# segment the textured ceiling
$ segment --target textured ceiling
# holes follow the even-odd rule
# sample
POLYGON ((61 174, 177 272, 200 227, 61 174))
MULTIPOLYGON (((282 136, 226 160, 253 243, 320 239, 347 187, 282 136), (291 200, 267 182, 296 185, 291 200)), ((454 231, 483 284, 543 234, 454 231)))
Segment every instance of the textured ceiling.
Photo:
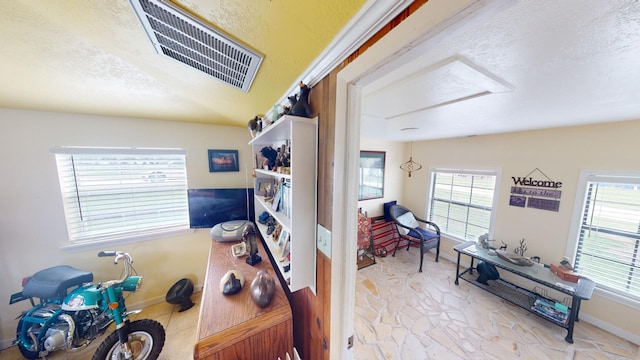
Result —
MULTIPOLYGON (((415 45, 400 58, 379 69, 377 78, 363 89, 361 133, 364 138, 401 141, 458 137, 628 120, 640 120, 640 1, 566 0, 507 1, 490 0, 482 7, 456 13, 452 9, 447 29, 438 36, 427 34, 420 45, 415 45)), ((444 7, 445 1, 431 0, 421 8, 400 27, 444 7)))
POLYGON ((364 4, 365 0, 333 0, 311 1, 287 0, 252 0, 248 1, 196 0, 173 1, 178 5, 232 37, 237 39, 265 56, 249 93, 244 93, 184 65, 158 55, 127 0, 99 1, 75 0, 0 0, 0 78, 0 108, 10 108, 160 119, 243 126, 257 114, 264 114, 299 80, 301 75, 364 4))
MULTIPOLYGON (((640 119, 640 1, 566 0, 515 1, 511 0, 430 0, 392 31, 396 34, 425 23, 430 14, 447 12, 444 22, 425 30, 421 44, 409 36, 396 38, 398 42, 413 41, 397 58, 375 66, 362 91, 362 137, 373 139, 404 141, 458 137, 574 125, 640 119)), ((315 61, 358 13, 402 1, 329 0, 315 1, 285 0, 181 0, 174 3, 266 56, 248 94, 237 90, 191 68, 157 54, 127 0, 99 1, 77 0, 0 0, 0 108, 10 108, 172 120, 243 126, 256 115, 266 113, 291 90, 315 61)))

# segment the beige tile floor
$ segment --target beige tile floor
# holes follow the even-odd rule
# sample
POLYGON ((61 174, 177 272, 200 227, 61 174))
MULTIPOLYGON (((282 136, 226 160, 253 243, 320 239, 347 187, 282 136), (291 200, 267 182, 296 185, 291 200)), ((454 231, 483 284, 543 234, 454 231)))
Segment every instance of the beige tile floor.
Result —
POLYGON ((417 272, 419 261, 418 249, 413 248, 408 251, 398 250, 396 257, 377 258, 378 263, 358 271, 356 278, 355 340, 354 359, 441 359, 445 360, 490 359, 565 359, 640 359, 639 347, 584 321, 577 322, 574 329, 574 344, 565 343, 566 330, 512 305, 481 289, 463 281, 455 285, 455 264, 441 257, 438 263, 434 262, 434 255, 426 254, 422 273, 417 272))
MULTIPOLYGON (((158 360, 182 360, 193 359, 193 348, 198 317, 201 292, 192 295, 191 299, 196 304, 190 309, 183 312, 179 312, 180 305, 172 305, 165 302, 144 308, 142 312, 132 317, 133 320, 140 318, 149 318, 157 320, 164 326, 166 334, 165 344, 158 360)), ((70 352, 60 351, 50 354, 46 360, 82 360, 91 359, 95 350, 112 329, 106 334, 92 342, 87 348, 77 352, 70 352)), ((23 360, 18 348, 14 346, 0 352, 0 360, 23 360)))

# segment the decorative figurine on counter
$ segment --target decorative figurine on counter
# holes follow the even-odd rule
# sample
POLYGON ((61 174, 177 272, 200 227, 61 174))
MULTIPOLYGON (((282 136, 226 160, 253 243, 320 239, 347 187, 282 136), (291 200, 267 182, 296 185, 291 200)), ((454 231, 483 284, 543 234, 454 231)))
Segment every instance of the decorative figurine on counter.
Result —
POLYGON ((573 271, 574 270, 572 265, 571 264, 571 259, 565 256, 564 256, 560 262, 560 267, 565 270, 569 271, 573 271))
POLYGON ((524 256, 524 254, 528 248, 527 248, 524 237, 522 239, 519 244, 519 245, 520 246, 515 249, 514 250, 515 253, 521 256, 524 256))
POLYGON ((257 305, 262 308, 268 306, 275 292, 275 282, 272 276, 268 274, 265 270, 260 270, 250 285, 250 289, 252 298, 257 305))
POLYGON ((244 284, 244 277, 236 270, 229 270, 225 274, 220 281, 219 290, 225 295, 232 295, 238 293, 242 288, 244 284))
POLYGON ((483 249, 490 249, 490 245, 489 242, 494 240, 489 240, 489 234, 487 233, 483 234, 478 237, 477 246, 483 249))
POLYGON ((263 260, 258 254, 257 234, 254 225, 251 223, 247 223, 242 234, 242 238, 246 245, 246 249, 249 254, 246 260, 246 263, 252 266, 257 264, 263 260))
POLYGON ((305 117, 309 117, 311 114, 311 108, 309 104, 309 94, 311 89, 305 84, 301 81, 299 85, 300 87, 300 91, 299 95, 298 100, 292 107, 290 111, 290 115, 305 117))
POLYGON ((263 147, 260 151, 261 154, 266 158, 266 162, 269 170, 274 170, 276 167, 276 159, 278 155, 278 153, 276 150, 269 146, 270 147, 263 147))

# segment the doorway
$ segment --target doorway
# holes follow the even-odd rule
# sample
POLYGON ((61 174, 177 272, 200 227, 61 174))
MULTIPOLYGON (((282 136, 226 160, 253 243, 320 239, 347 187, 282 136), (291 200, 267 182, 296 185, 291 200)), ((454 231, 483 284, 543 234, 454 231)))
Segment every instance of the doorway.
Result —
POLYGON ((348 239, 346 244, 335 240, 332 247, 331 294, 331 322, 332 326, 331 337, 330 358, 350 359, 352 355, 349 338, 354 332, 355 288, 356 267, 354 260, 356 255, 358 192, 358 170, 360 146, 360 106, 363 87, 373 82, 392 70, 402 66, 415 59, 437 43, 473 24, 504 9, 512 3, 506 0, 496 1, 479 0, 443 1, 432 0, 423 6, 359 57, 343 69, 338 75, 336 81, 336 131, 334 161, 336 172, 345 175, 335 178, 333 197, 334 210, 333 223, 334 239, 348 239))

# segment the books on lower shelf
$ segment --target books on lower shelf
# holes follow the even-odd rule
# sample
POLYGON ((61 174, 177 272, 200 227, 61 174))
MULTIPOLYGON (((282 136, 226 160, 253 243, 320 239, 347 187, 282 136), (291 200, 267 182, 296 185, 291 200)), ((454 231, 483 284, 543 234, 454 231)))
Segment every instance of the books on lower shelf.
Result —
POLYGON ((537 299, 531 309, 536 312, 552 319, 557 322, 562 324, 566 324, 569 316, 567 306, 556 306, 556 304, 551 303, 542 299, 537 299))

